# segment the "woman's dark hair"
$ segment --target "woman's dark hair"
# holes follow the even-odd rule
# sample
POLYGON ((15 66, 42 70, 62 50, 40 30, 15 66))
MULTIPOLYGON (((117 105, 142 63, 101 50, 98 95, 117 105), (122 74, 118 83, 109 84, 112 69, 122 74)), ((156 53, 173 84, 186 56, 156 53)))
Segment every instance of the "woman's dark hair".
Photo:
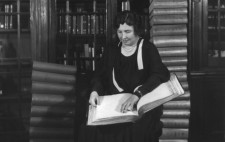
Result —
POLYGON ((118 29, 120 25, 121 24, 122 24, 126 23, 127 25, 135 27, 134 28, 134 32, 136 35, 140 35, 142 30, 141 29, 141 23, 140 16, 135 13, 136 12, 127 11, 123 11, 117 15, 115 22, 115 29, 118 29))

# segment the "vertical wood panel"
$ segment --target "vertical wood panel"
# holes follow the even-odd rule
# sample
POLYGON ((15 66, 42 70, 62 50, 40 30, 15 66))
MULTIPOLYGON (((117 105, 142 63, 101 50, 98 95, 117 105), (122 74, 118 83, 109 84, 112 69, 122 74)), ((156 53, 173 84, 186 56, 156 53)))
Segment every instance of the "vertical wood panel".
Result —
POLYGON ((32 57, 34 60, 41 61, 48 61, 49 47, 49 43, 48 45, 49 39, 49 18, 49 0, 33 0, 30 2, 31 8, 31 27, 32 49, 32 57))
POLYGON ((57 22, 56 7, 56 1, 54 0, 49 0, 49 33, 48 37, 49 39, 49 43, 48 47, 49 45, 48 56, 49 62, 55 62, 56 60, 56 51, 55 46, 56 40, 55 40, 57 29, 56 30, 57 26, 56 24, 57 22))

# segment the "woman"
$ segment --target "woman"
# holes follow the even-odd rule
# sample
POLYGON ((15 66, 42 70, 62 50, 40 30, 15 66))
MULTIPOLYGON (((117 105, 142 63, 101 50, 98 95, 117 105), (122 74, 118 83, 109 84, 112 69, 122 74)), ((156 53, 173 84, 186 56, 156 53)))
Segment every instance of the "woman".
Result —
MULTIPOLYGON (((117 16, 115 27, 117 30, 117 35, 120 41, 117 47, 113 48, 110 52, 106 53, 101 64, 101 70, 97 70, 95 76, 92 81, 92 91, 89 99, 89 103, 94 106, 98 105, 99 101, 98 97, 101 95, 108 95, 120 93, 132 93, 131 97, 124 102, 121 107, 121 112, 125 113, 127 111, 134 108, 136 104, 141 97, 154 89, 160 84, 169 80, 170 75, 168 70, 162 62, 159 54, 155 46, 151 43, 145 40, 140 37, 140 23, 138 15, 129 11, 125 11, 117 16)), ((162 107, 160 106, 144 114, 143 117, 134 123, 128 123, 100 126, 82 126, 79 137, 79 142, 87 142, 91 141, 98 142, 156 142, 161 134, 162 128, 162 124, 160 121, 160 117, 162 114, 162 107)))

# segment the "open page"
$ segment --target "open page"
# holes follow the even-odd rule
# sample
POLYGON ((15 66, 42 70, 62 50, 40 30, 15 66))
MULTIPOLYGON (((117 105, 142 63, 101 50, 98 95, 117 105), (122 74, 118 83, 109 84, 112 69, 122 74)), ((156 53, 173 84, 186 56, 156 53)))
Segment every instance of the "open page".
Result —
POLYGON ((129 111, 125 113, 120 112, 120 109, 123 102, 128 99, 131 95, 132 94, 124 93, 120 93, 122 94, 118 94, 106 96, 100 96, 100 105, 97 105, 97 107, 92 107, 90 112, 90 108, 89 111, 88 125, 104 125, 108 123, 112 124, 115 123, 119 123, 133 121, 138 115, 137 111, 129 111))
POLYGON ((131 94, 127 93, 124 93, 106 96, 101 96, 100 99, 100 103, 101 104, 96 107, 90 107, 89 112, 88 121, 88 125, 103 125, 119 123, 130 122, 134 121, 141 117, 141 115, 148 111, 169 101, 185 93, 177 78, 175 74, 171 74, 171 76, 170 80, 166 82, 161 84, 155 89, 149 93, 144 95, 138 102, 137 107, 138 112, 136 111, 129 111, 125 113, 120 112, 120 109, 123 102, 129 98, 131 94))
POLYGON ((137 105, 137 109, 140 115, 152 109, 169 101, 185 93, 177 78, 175 74, 171 74, 170 80, 166 82, 161 84, 156 88, 152 91, 142 97, 139 101, 137 105))

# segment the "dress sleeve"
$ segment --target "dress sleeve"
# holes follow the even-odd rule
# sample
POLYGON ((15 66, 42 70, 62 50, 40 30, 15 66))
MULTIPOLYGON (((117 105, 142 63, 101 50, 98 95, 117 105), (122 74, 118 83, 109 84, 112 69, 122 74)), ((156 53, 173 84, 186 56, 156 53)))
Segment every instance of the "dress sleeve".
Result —
POLYGON ((144 69, 147 69, 148 71, 146 78, 147 78, 145 82, 136 89, 143 95, 144 95, 156 88, 159 85, 164 82, 168 81, 170 77, 170 74, 167 68, 162 62, 162 60, 156 47, 151 43, 147 41, 145 42, 144 43, 142 49, 143 50, 142 54, 143 58, 144 69))

